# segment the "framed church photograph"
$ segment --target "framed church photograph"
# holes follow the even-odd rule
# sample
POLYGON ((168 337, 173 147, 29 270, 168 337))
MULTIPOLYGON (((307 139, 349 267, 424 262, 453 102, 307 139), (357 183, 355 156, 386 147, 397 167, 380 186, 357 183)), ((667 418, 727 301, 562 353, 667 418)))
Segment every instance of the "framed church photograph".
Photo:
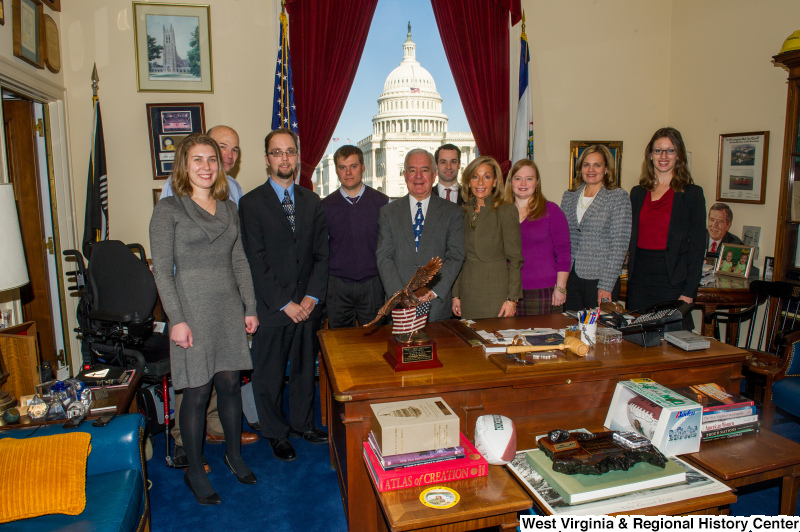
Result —
POLYGON ((134 28, 138 92, 213 92, 213 78, 210 21, 210 6, 204 5, 133 2, 134 28))
POLYGON ((577 168, 576 169, 577 162, 584 150, 590 146, 596 144, 606 146, 611 153, 615 165, 616 181, 617 186, 620 186, 621 180, 621 169, 622 159, 623 141, 570 141, 570 165, 569 188, 572 189, 574 184, 577 168))

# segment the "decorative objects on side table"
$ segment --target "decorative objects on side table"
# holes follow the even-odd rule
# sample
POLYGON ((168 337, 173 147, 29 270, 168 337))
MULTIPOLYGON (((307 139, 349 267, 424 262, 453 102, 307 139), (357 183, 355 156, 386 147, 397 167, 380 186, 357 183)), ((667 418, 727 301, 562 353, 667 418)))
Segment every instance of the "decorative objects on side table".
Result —
POLYGON ((209 5, 198 5, 134 2, 134 28, 138 91, 169 92, 213 92, 213 76, 211 48, 210 9, 209 5))
POLYGON ((719 146, 717 183, 716 200, 721 201, 740 203, 764 204, 765 200, 769 138, 769 131, 728 134, 720 135, 719 146))
POLYGON ((182 139, 193 132, 205 132, 204 103, 159 103, 147 104, 148 128, 150 135, 151 156, 154 179, 166 179, 171 173, 174 159, 175 149, 182 139))

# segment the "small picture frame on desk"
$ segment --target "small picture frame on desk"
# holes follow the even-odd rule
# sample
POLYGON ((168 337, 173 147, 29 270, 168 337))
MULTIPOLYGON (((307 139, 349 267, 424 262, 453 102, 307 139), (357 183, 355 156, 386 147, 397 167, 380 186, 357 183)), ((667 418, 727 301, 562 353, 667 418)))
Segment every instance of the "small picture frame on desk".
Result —
POLYGON ((719 257, 716 263, 715 272, 720 275, 742 278, 747 279, 752 267, 754 252, 754 248, 750 246, 737 245, 733 244, 721 244, 719 257))
POLYGON ((763 280, 768 281, 772 281, 774 273, 774 257, 765 257, 764 262, 763 280))

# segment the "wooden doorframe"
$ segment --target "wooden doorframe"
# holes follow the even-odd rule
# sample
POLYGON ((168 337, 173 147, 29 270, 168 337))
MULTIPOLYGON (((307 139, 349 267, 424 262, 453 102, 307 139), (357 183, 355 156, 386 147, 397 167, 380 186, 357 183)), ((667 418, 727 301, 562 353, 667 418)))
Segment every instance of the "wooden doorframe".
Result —
MULTIPOLYGON (((61 303, 63 329, 66 336, 64 340, 71 359, 67 361, 74 368, 80 367, 81 361, 80 341, 71 332, 77 325, 76 314, 78 299, 62 293, 67 282, 62 272, 72 270, 75 266, 64 261, 60 250, 71 249, 80 249, 78 234, 78 219, 74 202, 66 107, 66 88, 47 79, 44 79, 17 65, 7 58, 0 57, 0 87, 42 104, 44 108, 48 147, 48 162, 53 207, 53 223, 57 232, 57 238, 55 244, 58 257, 60 284, 62 292, 59 296, 61 303)), ((0 152, 0 182, 8 182, 7 159, 4 148, 0 152)), ((17 293, 15 312, 16 316, 22 315, 17 293)), ((0 146, 6 146, 4 133, 0 127, 0 146)))

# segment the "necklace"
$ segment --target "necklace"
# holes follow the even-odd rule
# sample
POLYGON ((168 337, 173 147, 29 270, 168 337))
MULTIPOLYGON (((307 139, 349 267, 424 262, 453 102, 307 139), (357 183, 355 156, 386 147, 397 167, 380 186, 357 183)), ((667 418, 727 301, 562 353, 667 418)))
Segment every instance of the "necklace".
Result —
POLYGON ((216 202, 215 198, 211 197, 209 202, 207 205, 203 206, 199 201, 195 200, 194 201, 202 208, 207 212, 210 214, 214 214, 210 212, 210 207, 216 202))
POLYGON ((579 205, 582 210, 587 210, 588 208, 592 203, 596 196, 597 195, 586 198, 582 192, 579 197, 579 205))

